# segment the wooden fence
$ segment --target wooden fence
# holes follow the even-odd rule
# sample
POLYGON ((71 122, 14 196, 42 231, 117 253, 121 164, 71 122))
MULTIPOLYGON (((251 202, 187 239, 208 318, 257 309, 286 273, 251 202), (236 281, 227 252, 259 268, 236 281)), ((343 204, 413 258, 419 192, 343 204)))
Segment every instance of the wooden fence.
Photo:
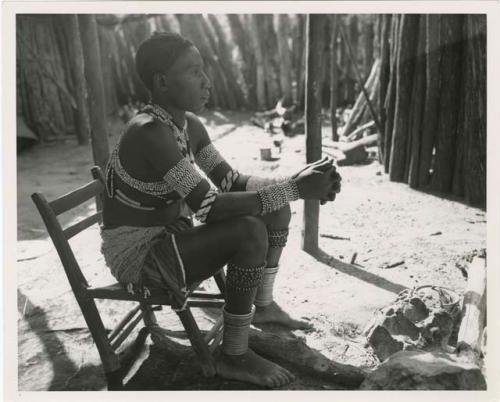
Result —
MULTIPOLYGON (((208 108, 262 110, 272 108, 281 97, 289 104, 295 102, 303 107, 305 88, 305 15, 236 15, 150 15, 128 15, 122 18, 113 15, 97 15, 99 44, 101 59, 106 111, 110 114, 116 113, 122 105, 136 101, 147 102, 148 94, 134 69, 134 56, 139 43, 155 31, 172 31, 181 33, 193 41, 203 56, 207 72, 212 82, 212 91, 208 108)), ((74 64, 79 55, 75 51, 75 35, 70 23, 71 15, 24 15, 17 16, 17 56, 18 114, 40 139, 45 140, 76 133, 78 100, 76 88, 81 83, 74 64)), ((356 63, 362 74, 367 75, 378 50, 378 18, 370 15, 341 15, 336 20, 343 25, 357 57, 356 63)), ((353 103, 358 89, 351 61, 346 52, 346 45, 340 36, 335 36, 338 44, 335 56, 339 74, 337 101, 339 107, 353 103)), ((324 105, 328 104, 330 96, 330 60, 328 46, 325 46, 325 62, 322 72, 322 82, 324 105)), ((325 28, 325 35, 332 36, 331 24, 325 28)))
POLYGON ((379 100, 381 120, 384 127, 380 144, 381 157, 385 170, 393 181, 406 182, 412 187, 465 198, 468 203, 484 206, 486 201, 486 19, 484 15, 386 15, 381 17, 381 68, 379 100))

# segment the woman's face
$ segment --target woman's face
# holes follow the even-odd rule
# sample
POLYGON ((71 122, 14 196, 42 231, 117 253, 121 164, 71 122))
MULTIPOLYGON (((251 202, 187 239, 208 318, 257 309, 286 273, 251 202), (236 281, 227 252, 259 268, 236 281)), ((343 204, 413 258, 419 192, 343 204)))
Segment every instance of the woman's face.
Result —
POLYGON ((169 69, 166 75, 167 81, 167 88, 164 96, 168 102, 178 109, 192 112, 196 112, 202 109, 209 99, 210 92, 210 83, 208 78, 203 69, 204 66, 202 58, 196 47, 192 46, 184 51, 169 69))

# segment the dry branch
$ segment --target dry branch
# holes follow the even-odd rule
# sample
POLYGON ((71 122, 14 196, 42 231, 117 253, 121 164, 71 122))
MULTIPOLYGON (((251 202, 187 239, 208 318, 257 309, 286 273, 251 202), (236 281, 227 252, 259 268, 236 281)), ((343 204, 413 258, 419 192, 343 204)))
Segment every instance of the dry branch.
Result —
MULTIPOLYGON (((346 43, 352 66, 357 78, 358 83, 361 88, 362 93, 364 97, 373 119, 374 120, 378 130, 380 132, 382 131, 378 116, 372 103, 371 98, 375 98, 370 94, 369 94, 366 88, 363 83, 363 81, 356 64, 351 46, 344 33, 342 27, 340 27, 340 32, 346 43)), ((377 62, 377 67, 379 64, 377 62)))
POLYGON ((486 259, 477 256, 473 258, 468 270, 468 282, 466 291, 464 297, 462 312, 462 319, 458 335, 457 346, 457 352, 460 354, 471 354, 476 358, 480 357, 481 349, 481 341, 486 319, 486 259))
MULTIPOLYGON (((349 135, 359 124, 363 123, 363 116, 365 115, 365 111, 367 107, 367 98, 364 92, 359 94, 355 104, 354 104, 351 115, 344 128, 343 133, 344 136, 349 135)), ((365 84, 369 95, 368 95, 371 100, 375 100, 376 89, 378 86, 378 78, 380 70, 380 63, 377 59, 373 64, 371 72, 365 84)))

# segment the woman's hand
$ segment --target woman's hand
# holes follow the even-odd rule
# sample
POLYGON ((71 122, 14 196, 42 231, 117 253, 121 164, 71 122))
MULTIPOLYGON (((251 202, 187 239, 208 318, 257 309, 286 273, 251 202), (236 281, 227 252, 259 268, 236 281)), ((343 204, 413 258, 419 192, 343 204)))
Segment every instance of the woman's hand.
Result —
POLYGON ((297 184, 299 190, 300 198, 305 199, 317 199, 325 202, 328 200, 333 200, 335 196, 340 190, 340 176, 333 165, 333 159, 326 157, 308 165, 298 173, 293 176, 297 184))
POLYGON ((320 204, 323 205, 327 203, 329 201, 334 201, 336 197, 336 193, 337 194, 340 192, 341 188, 341 181, 342 179, 340 175, 336 170, 335 166, 332 166, 332 168, 329 173, 331 182, 330 185, 331 185, 331 189, 329 193, 328 192, 327 197, 320 200, 320 204))

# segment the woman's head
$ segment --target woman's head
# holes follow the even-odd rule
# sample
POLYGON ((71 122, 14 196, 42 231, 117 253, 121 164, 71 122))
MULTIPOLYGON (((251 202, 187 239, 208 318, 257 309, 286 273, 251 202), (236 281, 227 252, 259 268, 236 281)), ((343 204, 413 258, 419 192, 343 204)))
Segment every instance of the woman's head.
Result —
POLYGON ((191 41, 177 34, 163 32, 154 34, 139 45, 136 57, 136 68, 139 76, 148 89, 152 92, 153 96, 159 98, 164 101, 179 109, 195 112, 202 108, 208 99, 210 87, 209 81, 203 70, 203 61, 201 55, 191 41))

